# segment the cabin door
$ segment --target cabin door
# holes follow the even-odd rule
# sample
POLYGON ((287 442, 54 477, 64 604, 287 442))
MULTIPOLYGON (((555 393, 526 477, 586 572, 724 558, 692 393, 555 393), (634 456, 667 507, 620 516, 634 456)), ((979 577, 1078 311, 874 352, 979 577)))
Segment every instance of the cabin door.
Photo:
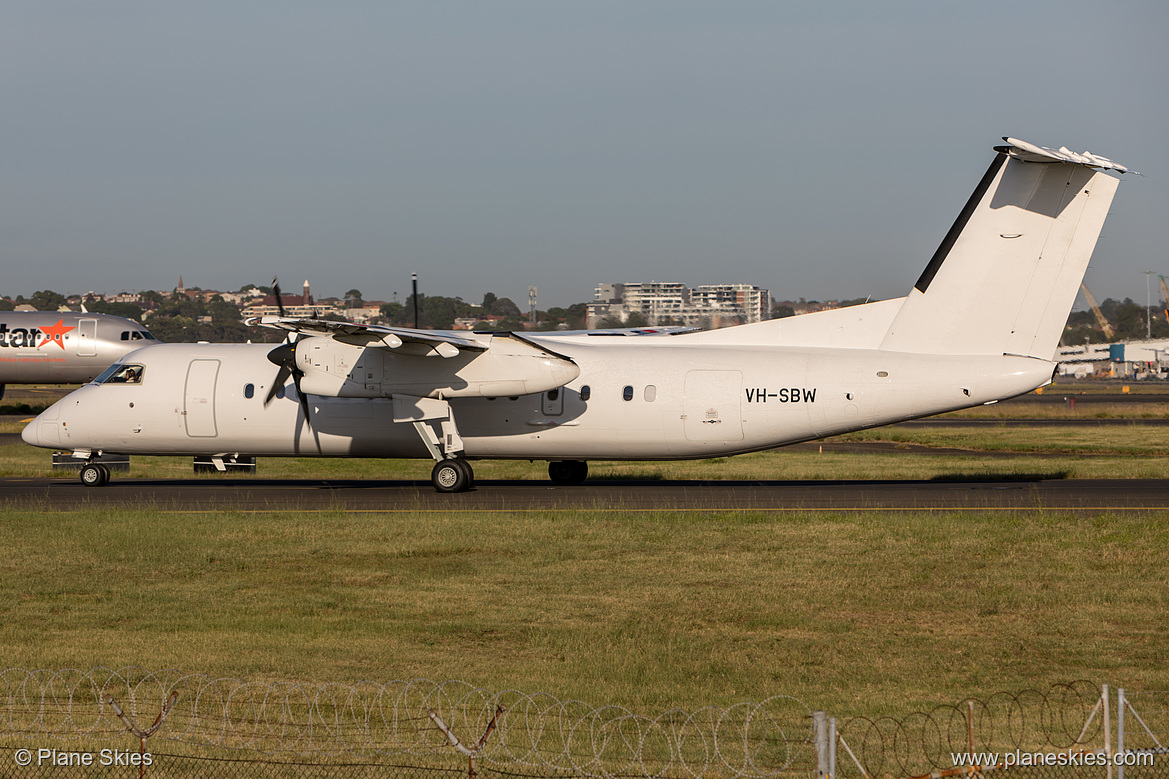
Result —
POLYGON ((204 359, 195 359, 189 364, 186 380, 183 412, 188 436, 206 438, 217 437, 217 430, 215 416, 215 393, 217 376, 220 365, 220 360, 204 359))
POLYGON ((97 353, 97 320, 93 319, 80 319, 78 326, 78 333, 77 352, 78 356, 95 356, 97 353))

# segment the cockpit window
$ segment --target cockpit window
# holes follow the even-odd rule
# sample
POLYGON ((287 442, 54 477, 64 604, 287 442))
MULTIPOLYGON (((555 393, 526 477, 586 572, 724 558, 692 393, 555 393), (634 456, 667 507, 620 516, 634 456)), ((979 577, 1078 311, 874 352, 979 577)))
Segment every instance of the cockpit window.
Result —
POLYGON ((141 331, 121 331, 121 341, 138 340, 157 340, 147 331, 143 330, 141 331))
POLYGON ((144 371, 144 366, 136 364, 114 364, 95 379, 96 384, 141 384, 144 371))

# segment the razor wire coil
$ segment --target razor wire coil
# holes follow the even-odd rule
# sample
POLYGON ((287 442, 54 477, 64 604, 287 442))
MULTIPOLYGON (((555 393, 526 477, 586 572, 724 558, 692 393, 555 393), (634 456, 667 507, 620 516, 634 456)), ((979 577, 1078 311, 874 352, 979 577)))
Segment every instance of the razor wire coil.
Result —
POLYGON ((813 769, 810 710, 798 699, 782 695, 723 708, 710 706, 689 712, 674 708, 656 716, 639 715, 619 706, 594 707, 580 700, 560 700, 544 692, 489 691, 461 681, 403 680, 349 684, 244 681, 195 673, 127 667, 119 669, 7 670, 0 672, 0 734, 92 741, 125 738, 126 730, 106 701, 113 700, 141 727, 154 722, 163 703, 177 692, 177 698, 152 738, 202 747, 267 753, 361 758, 450 753, 449 741, 428 716, 432 710, 466 743, 475 745, 499 706, 503 708, 495 730, 475 755, 482 764, 503 768, 562 772, 591 777, 736 777, 760 779, 813 769))

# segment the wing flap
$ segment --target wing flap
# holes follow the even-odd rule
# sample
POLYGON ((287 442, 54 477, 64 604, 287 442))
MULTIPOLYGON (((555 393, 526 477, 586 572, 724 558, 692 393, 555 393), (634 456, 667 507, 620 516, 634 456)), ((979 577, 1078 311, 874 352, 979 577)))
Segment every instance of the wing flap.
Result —
MULTIPOLYGON (((426 331, 317 319, 308 319, 274 316, 249 318, 246 323, 251 326, 261 326, 299 334, 331 336, 335 340, 352 345, 366 347, 370 346, 395 350, 411 344, 429 347, 424 354, 432 350, 445 358, 457 356, 462 350, 483 352, 487 350, 488 345, 475 339, 445 331, 426 331)), ((402 353, 413 353, 409 350, 402 353)))

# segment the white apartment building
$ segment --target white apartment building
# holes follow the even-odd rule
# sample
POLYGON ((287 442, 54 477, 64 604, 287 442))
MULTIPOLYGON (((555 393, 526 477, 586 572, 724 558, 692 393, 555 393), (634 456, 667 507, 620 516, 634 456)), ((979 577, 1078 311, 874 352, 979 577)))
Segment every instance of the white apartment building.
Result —
POLYGON ((653 281, 645 283, 601 283, 594 289, 594 301, 587 306, 587 327, 596 328, 603 319, 612 318, 626 323, 632 313, 638 313, 651 325, 681 324, 690 326, 715 327, 742 323, 762 321, 769 318, 770 306, 770 291, 753 285, 738 284, 704 285, 691 290, 682 283, 653 281))

